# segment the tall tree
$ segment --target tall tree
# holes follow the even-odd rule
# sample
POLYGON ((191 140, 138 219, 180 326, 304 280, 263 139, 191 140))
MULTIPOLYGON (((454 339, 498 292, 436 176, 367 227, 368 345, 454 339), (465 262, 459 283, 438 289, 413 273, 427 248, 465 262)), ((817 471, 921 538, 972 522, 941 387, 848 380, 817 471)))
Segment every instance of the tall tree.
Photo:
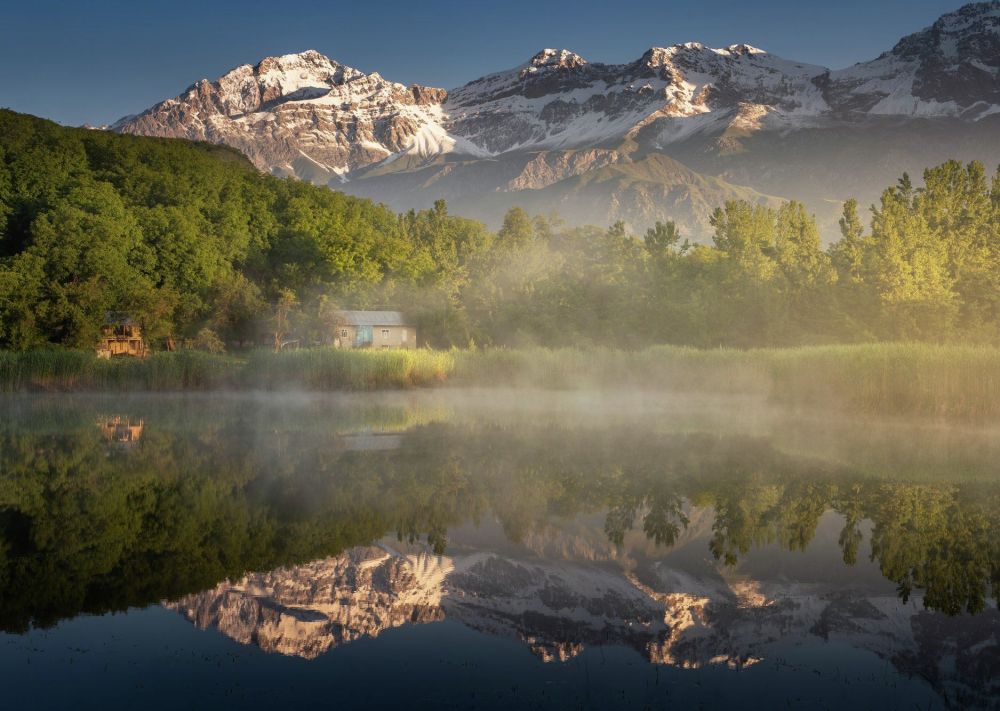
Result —
POLYGON ((913 338, 918 337, 940 338, 946 336, 952 327, 957 308, 954 280, 949 271, 947 250, 916 205, 919 197, 904 179, 899 187, 887 189, 882 195, 880 207, 873 211, 871 244, 874 264, 873 282, 886 308, 888 334, 897 337, 913 338))
POLYGON ((534 240, 534 225, 528 214, 521 207, 513 207, 505 214, 501 228, 497 233, 497 244, 508 249, 516 249, 523 248, 534 240))
POLYGON ((845 202, 839 224, 841 239, 832 245, 829 251, 834 265, 837 269, 842 278, 853 284, 859 284, 865 280, 865 260, 869 251, 864 232, 864 226, 858 212, 858 204, 856 199, 852 198, 845 202))

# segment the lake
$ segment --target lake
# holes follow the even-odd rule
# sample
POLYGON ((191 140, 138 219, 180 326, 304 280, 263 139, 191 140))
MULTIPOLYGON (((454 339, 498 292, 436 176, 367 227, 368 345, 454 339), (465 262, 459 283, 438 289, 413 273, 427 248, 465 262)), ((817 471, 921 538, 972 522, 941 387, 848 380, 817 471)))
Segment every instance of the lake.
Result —
POLYGON ((855 420, 777 409, 752 398, 680 397, 654 392, 558 392, 446 389, 392 394, 72 395, 8 396, 0 402, 0 679, 5 708, 291 708, 295 707, 434 708, 992 708, 1000 697, 1000 430, 897 420, 855 420))

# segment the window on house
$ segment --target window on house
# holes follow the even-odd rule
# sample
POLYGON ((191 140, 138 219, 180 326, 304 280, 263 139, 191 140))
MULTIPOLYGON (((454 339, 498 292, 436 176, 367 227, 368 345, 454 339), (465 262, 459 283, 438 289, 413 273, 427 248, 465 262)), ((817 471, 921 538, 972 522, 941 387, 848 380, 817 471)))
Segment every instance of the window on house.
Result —
POLYGON ((346 329, 341 329, 341 334, 340 334, 342 338, 347 338, 348 336, 348 330, 346 329))
POLYGON ((388 340, 389 338, 390 333, 390 329, 386 328, 382 329, 382 334, 383 340, 388 340))

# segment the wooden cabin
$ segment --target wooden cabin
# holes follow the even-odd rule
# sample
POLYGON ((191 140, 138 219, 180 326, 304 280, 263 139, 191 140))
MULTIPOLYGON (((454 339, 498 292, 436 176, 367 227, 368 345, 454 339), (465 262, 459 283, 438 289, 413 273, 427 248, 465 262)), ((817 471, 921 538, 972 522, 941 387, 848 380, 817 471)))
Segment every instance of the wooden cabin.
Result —
POLYGON ((409 323, 403 314, 397 311, 339 311, 335 320, 333 344, 336 348, 416 349, 417 333, 415 327, 409 323))
POLYGON ((143 358, 147 356, 149 351, 142 334, 141 327, 125 314, 120 312, 108 312, 101 330, 101 336, 97 349, 97 355, 102 358, 135 357, 143 358))

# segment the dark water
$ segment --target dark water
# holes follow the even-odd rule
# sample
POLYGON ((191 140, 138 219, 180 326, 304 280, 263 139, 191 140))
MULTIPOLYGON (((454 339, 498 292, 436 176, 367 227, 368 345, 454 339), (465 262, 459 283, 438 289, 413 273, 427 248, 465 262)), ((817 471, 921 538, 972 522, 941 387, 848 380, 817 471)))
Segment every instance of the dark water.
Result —
POLYGON ((464 392, 328 397, 274 395, 9 398, 0 402, 0 702, 6 708, 699 708, 991 708, 1000 706, 1000 437, 997 432, 901 422, 846 421, 770 410, 754 402, 671 397, 647 393, 559 394, 464 392))

